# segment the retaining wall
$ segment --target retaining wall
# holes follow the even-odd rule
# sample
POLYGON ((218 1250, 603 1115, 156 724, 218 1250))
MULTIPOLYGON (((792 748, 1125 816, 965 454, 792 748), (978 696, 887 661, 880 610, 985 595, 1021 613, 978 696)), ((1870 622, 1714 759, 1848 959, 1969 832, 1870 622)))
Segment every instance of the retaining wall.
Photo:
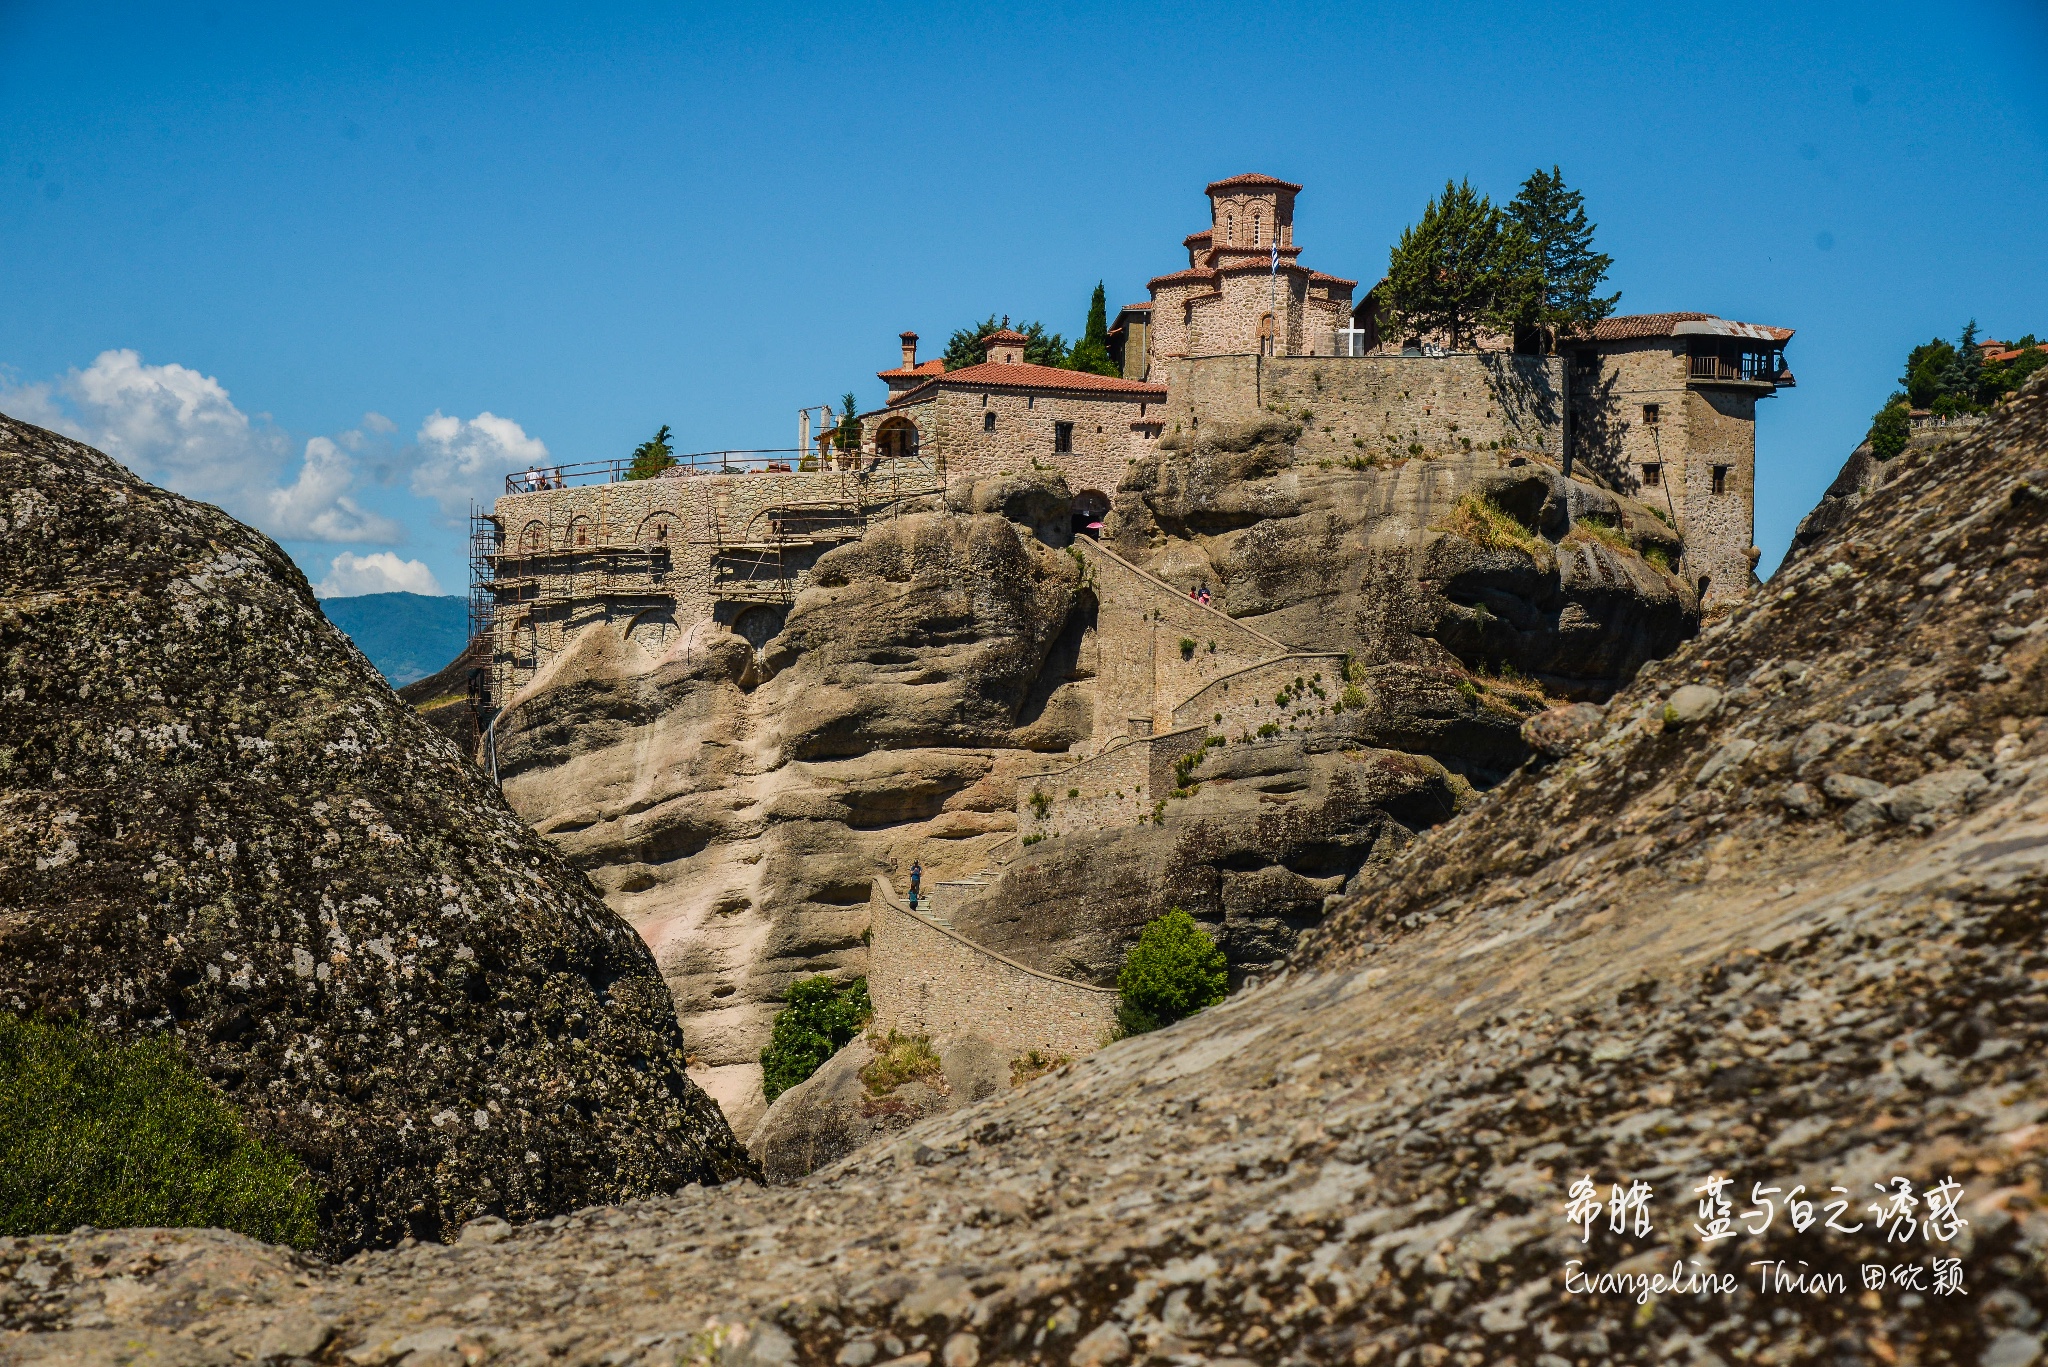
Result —
POLYGON ((1034 1049, 1077 1057, 1101 1048, 1114 1030, 1117 992, 1042 973, 984 948, 907 909, 885 878, 876 876, 871 897, 872 926, 868 978, 875 1028, 912 1035, 977 1034, 1016 1055, 1034 1049))
POLYGON ((1271 722, 1286 729, 1290 723, 1316 730, 1326 723, 1341 693, 1344 658, 1341 654, 1297 654, 1264 661, 1216 680, 1173 709, 1176 727, 1206 727, 1234 739, 1257 732, 1258 726, 1271 722), (1310 691, 1285 710, 1274 701, 1283 688, 1291 690, 1296 677, 1308 680, 1319 674, 1324 699, 1310 691))
POLYGON ((1178 760, 1200 748, 1209 728, 1197 725, 1151 737, 1133 739, 1069 767, 1018 778, 1017 820, 1019 837, 1068 835, 1079 831, 1131 825, 1149 818, 1154 803, 1168 795, 1174 785, 1173 769, 1178 760), (1038 816, 1029 799, 1034 789, 1044 793, 1049 801, 1045 817, 1038 816))

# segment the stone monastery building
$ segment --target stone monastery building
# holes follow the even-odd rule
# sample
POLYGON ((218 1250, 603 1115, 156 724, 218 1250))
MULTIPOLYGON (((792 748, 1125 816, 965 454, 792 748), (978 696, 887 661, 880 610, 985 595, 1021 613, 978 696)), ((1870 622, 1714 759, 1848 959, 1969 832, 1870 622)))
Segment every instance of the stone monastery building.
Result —
POLYGON ((885 371, 886 404, 860 416, 860 449, 840 450, 805 434, 799 450, 688 455, 656 479, 627 480, 621 461, 516 474, 473 536, 476 613, 492 656, 481 715, 512 701, 586 624, 607 620, 657 656, 690 631, 738 631, 758 647, 774 635, 819 555, 900 506, 963 477, 1058 469, 1075 495, 1070 535, 1091 535, 1131 466, 1199 436, 1202 425, 1280 411, 1303 419, 1299 458, 1357 466, 1363 457, 1413 458, 1476 449, 1514 450, 1554 461, 1663 509, 1687 540, 1683 572, 1708 602, 1746 593, 1752 583, 1756 402, 1794 383, 1782 355, 1792 331, 1683 312, 1610 318, 1548 355, 1531 346, 1451 354, 1422 337, 1382 338, 1373 293, 1354 303, 1355 281, 1309 269, 1294 235, 1297 185, 1262 175, 1238 175, 1207 185, 1210 224, 1183 240, 1187 265, 1149 281, 1149 299, 1121 309, 1110 337, 1121 376, 1101 376, 1028 363, 1023 335, 1004 328, 985 338, 985 360, 954 370, 917 358, 917 334, 901 333, 901 363, 885 371))

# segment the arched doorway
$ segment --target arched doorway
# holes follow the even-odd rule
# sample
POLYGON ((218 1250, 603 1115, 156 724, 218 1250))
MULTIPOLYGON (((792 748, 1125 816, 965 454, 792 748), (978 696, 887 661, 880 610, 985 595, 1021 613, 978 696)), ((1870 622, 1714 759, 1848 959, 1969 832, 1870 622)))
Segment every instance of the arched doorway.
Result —
POLYGON ((665 512, 658 512, 647 517, 641 525, 638 538, 639 544, 650 549, 666 549, 674 530, 675 515, 665 512))
POLYGON ((782 630, 786 617, 786 609, 767 605, 756 605, 747 608, 736 616, 732 623, 732 631, 747 640, 757 654, 782 630))
POLYGON ((879 458, 913 458, 918 455, 919 433, 915 423, 906 416, 898 415, 884 420, 876 430, 876 453, 879 458))
POLYGON ((637 613, 626 628, 626 640, 659 657, 674 641, 678 633, 672 609, 660 606, 637 613))
POLYGON ((521 552, 532 553, 547 550, 547 529, 543 522, 536 520, 526 523, 521 532, 518 545, 521 552))
POLYGON ((1083 490, 1072 501, 1071 531, 1074 536, 1086 536, 1099 539, 1103 521, 1110 507, 1110 499, 1099 490, 1083 490))

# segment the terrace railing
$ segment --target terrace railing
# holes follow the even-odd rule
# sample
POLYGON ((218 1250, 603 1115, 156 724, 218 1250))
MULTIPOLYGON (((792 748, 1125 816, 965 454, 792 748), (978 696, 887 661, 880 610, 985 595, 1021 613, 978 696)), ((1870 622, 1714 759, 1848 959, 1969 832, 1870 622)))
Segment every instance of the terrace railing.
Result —
MULTIPOLYGON (((724 450, 675 455, 673 465, 661 471, 660 478, 715 474, 773 473, 819 470, 818 453, 793 448, 773 450, 724 450)), ((505 475, 505 492, 509 494, 622 482, 627 478, 633 461, 623 459, 534 466, 505 475)))

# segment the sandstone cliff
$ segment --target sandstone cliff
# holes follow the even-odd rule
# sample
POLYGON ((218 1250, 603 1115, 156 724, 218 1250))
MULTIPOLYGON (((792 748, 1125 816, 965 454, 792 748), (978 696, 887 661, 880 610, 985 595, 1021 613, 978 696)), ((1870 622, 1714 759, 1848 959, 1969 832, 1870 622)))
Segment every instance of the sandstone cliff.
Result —
POLYGON ((790 1188, 697 1193, 365 1258, 334 1274, 231 1236, 144 1231, 0 1245, 0 1305, 17 1359, 60 1361, 146 1350, 167 1361, 273 1347, 331 1361, 882 1363, 1125 1363, 1841 1362, 2022 1364, 2039 1360, 2048 1323, 2048 1225, 2039 1208, 2048 1107, 2048 1006, 2040 948, 2048 880, 2048 383, 2038 381, 1995 425, 1865 500, 1841 531, 1836 558, 1806 562, 1615 699, 1584 748, 1503 783, 1482 806, 1418 841, 1317 932, 1288 976, 1165 1031, 1115 1045, 1055 1076, 933 1120, 790 1188), (1571 1185, 1648 1183, 1648 1233, 1566 1223, 1571 1185), (1869 1212, 1898 1179, 1958 1198, 1941 1240, 1869 1212), (1843 1186, 1842 1232, 1793 1221, 1795 1186, 1814 1198, 1843 1186), (1650 1290, 1676 1260, 1734 1278, 1731 1291, 1650 1290), (1840 1292, 1773 1290, 1764 1262, 1844 1280, 1840 1292), (1696 1188, 1729 1177, 1733 1235, 1719 1239, 1696 1188), (1758 1185, 1774 1187, 1771 1225, 1747 1217, 1758 1185), (1590 1291, 1566 1274, 1644 1279, 1590 1291), (232 1284, 248 1302, 204 1300, 232 1284))
POLYGON ((335 1252, 441 1234, 486 1211, 524 1220, 740 1173, 749 1167, 714 1105, 685 1078, 682 1036, 647 948, 451 745, 402 703, 319 609, 304 578, 274 544, 216 510, 146 485, 97 451, 0 417, 0 483, 9 529, 0 544, 0 890, 0 1008, 74 1016, 115 1035, 170 1032, 256 1126, 300 1155, 321 1185, 322 1247, 335 1252))

